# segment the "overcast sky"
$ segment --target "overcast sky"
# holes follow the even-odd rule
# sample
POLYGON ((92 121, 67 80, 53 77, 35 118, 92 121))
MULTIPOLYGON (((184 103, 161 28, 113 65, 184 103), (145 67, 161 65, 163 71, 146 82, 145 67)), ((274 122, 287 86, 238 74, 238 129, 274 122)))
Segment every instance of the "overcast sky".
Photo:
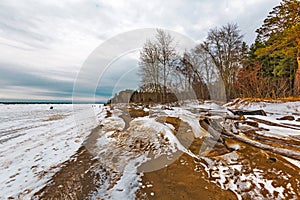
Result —
MULTIPOLYGON (((21 101, 26 100, 72 100, 73 83, 78 72, 89 55, 103 42, 114 36, 130 30, 144 28, 164 28, 184 34, 199 42, 205 39, 207 33, 210 28, 223 25, 229 22, 236 22, 244 35, 244 40, 250 45, 255 39, 255 31, 261 24, 273 7, 279 4, 281 0, 163 0, 154 0, 148 1, 134 0, 37 0, 0 0, 0 101, 15 100, 21 101)), ((105 78, 105 87, 101 87, 97 92, 98 101, 104 101, 116 92, 116 88, 121 86, 135 89, 138 82, 136 72, 138 52, 133 52, 113 62, 114 70, 105 78), (119 86, 109 83, 110 79, 118 79, 119 86), (126 71, 126 67, 130 65, 130 70, 126 71), (130 78, 125 80, 125 75, 130 78)))

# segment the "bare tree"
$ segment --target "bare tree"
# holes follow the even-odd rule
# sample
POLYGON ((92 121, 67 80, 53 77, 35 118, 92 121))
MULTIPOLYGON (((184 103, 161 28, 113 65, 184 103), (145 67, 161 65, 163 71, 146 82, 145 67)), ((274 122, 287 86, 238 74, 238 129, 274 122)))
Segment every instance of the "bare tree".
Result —
POLYGON ((171 75, 174 70, 176 61, 177 63, 178 57, 175 48, 174 40, 171 35, 166 32, 162 30, 158 29, 157 34, 154 41, 147 41, 144 46, 140 54, 140 74, 142 77, 142 84, 153 85, 156 87, 156 92, 162 93, 162 102, 166 101, 166 97, 167 87, 172 85, 172 79, 171 75))
POLYGON ((193 53, 191 53, 185 52, 181 60, 181 66, 179 71, 185 76, 188 81, 188 84, 187 91, 191 89, 195 92, 197 98, 205 99, 209 99, 209 94, 208 90, 207 85, 203 79, 203 76, 201 70, 201 61, 198 56, 193 53))
POLYGON ((154 90, 154 92, 160 92, 161 89, 160 84, 161 75, 160 73, 161 71, 160 66, 158 62, 159 53, 157 44, 153 43, 149 39, 145 44, 143 48, 140 52, 140 64, 139 62, 140 67, 140 71, 139 71, 142 78, 142 81, 141 79, 143 85, 152 85, 154 90))
POLYGON ((233 88, 238 70, 240 66, 240 63, 246 50, 246 45, 242 40, 243 36, 241 35, 237 25, 235 24, 228 24, 219 28, 211 29, 208 33, 206 40, 200 45, 210 56, 216 67, 217 67, 220 78, 224 81, 224 84, 226 92, 227 99, 229 99, 235 94, 233 88))
MULTIPOLYGON (((159 55, 158 59, 160 64, 162 68, 163 84, 163 100, 164 102, 166 97, 167 81, 168 79, 173 66, 177 59, 177 56, 175 48, 174 40, 171 36, 171 35, 166 32, 162 30, 158 29, 156 37, 157 41, 157 45, 159 50, 159 55)), ((172 80, 170 80, 170 85, 172 84, 172 80)))
POLYGON ((218 78, 217 69, 211 57, 201 46, 202 45, 198 45, 192 52, 193 57, 192 58, 194 61, 194 63, 198 63, 199 69, 198 69, 199 71, 202 75, 204 82, 209 85, 216 81, 218 78))

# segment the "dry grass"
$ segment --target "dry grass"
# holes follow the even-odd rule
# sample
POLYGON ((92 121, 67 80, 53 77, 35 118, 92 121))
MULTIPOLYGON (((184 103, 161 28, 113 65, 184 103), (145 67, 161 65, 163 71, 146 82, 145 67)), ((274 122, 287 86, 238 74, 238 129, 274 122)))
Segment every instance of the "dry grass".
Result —
POLYGON ((300 96, 290 96, 292 97, 281 98, 277 99, 284 102, 291 102, 296 101, 300 101, 300 96))
POLYGON ((257 102, 264 101, 271 102, 278 101, 287 102, 300 101, 300 96, 289 96, 291 97, 277 98, 241 98, 242 100, 247 101, 257 102))
POLYGON ((234 100, 231 102, 227 103, 227 106, 232 106, 243 103, 242 104, 246 105, 250 103, 257 102, 266 102, 270 103, 283 102, 291 102, 300 101, 300 96, 289 96, 291 97, 277 98, 245 98, 238 98, 234 100))

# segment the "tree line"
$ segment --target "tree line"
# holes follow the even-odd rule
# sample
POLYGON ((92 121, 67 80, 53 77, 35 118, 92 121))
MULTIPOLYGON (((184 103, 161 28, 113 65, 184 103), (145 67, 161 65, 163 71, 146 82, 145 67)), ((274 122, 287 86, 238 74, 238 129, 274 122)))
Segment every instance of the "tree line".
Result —
POLYGON ((139 74, 141 77, 141 85, 138 93, 155 93, 161 102, 168 102, 168 94, 174 93, 178 96, 182 96, 188 98, 192 91, 197 98, 204 99, 217 99, 224 94, 227 100, 238 97, 244 97, 275 98, 300 95, 300 2, 297 0, 283 0, 278 6, 274 7, 265 20, 262 26, 256 30, 257 36, 255 42, 249 46, 243 41, 243 36, 237 24, 229 23, 223 26, 210 29, 205 40, 193 48, 180 54, 176 48, 176 41, 167 32, 158 29, 154 40, 150 40, 146 41, 140 53, 139 68, 140 66, 139 74), (225 88, 224 92, 221 88, 225 88))

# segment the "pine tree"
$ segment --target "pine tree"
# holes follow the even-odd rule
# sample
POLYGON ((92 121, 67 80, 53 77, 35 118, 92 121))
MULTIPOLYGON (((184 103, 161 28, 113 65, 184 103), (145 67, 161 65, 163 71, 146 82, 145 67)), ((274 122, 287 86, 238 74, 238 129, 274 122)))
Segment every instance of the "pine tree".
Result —
MULTIPOLYGON (((265 20, 263 25, 256 31, 258 34, 256 43, 259 43, 262 47, 257 49, 256 55, 261 58, 268 56, 273 62, 273 75, 286 75, 288 72, 293 73, 294 79, 294 95, 300 95, 300 27, 300 0, 283 0, 278 6, 274 7, 265 20)), ((291 74, 289 74, 289 78, 291 78, 291 74)))

